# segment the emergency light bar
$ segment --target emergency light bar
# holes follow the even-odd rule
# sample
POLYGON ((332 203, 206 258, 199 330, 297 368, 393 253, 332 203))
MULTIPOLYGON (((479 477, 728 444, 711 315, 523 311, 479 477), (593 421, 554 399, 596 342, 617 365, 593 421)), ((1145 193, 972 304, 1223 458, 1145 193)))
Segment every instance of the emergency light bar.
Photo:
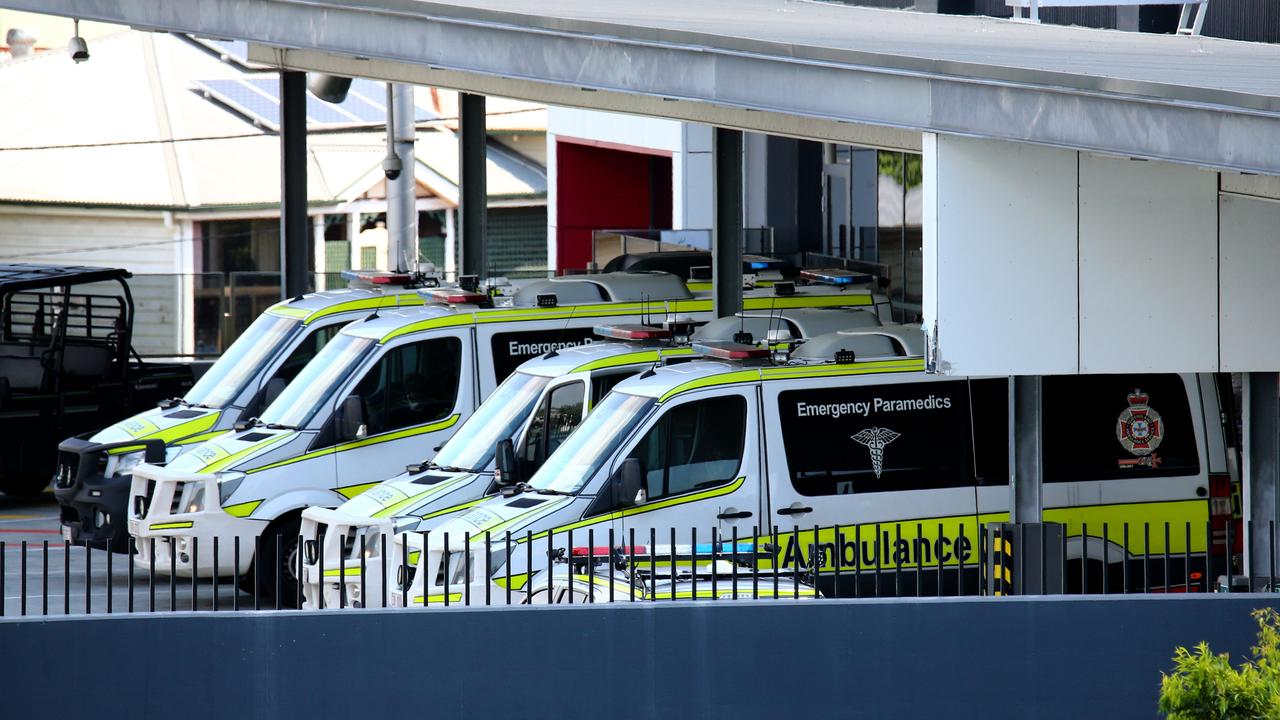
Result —
POLYGON ((425 295, 432 301, 443 304, 468 304, 483 305, 489 303, 489 297, 482 293, 468 291, 458 288, 433 290, 425 295))
POLYGON ((744 269, 745 270, 782 269, 786 264, 781 260, 755 255, 743 255, 744 269))
POLYGON ((833 285, 847 285, 871 283, 875 276, 864 273, 860 273, 838 268, 801 270, 800 277, 811 282, 833 285))
POLYGON ((770 354, 768 349, 740 343, 728 342, 696 342, 691 345, 694 352, 711 358, 736 360, 759 359, 767 358, 770 354))
POLYGON ((414 276, 409 273, 369 270, 345 270, 340 273, 345 280, 363 282, 375 285, 407 285, 413 282, 414 276))
POLYGON ((662 340, 671 339, 673 332, 668 329, 658 328, 637 324, 596 325, 593 330, 594 334, 607 338, 622 340, 640 341, 645 340, 662 340))

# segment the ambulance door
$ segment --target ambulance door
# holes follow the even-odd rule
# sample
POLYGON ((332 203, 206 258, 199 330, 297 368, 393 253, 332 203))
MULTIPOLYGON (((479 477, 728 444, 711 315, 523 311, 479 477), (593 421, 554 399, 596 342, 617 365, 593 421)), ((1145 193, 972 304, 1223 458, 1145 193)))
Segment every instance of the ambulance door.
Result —
POLYGON ((764 383, 763 403, 777 419, 766 424, 770 521, 778 527, 777 560, 785 572, 812 565, 816 551, 820 590, 829 594, 894 595, 936 594, 940 576, 945 592, 955 593, 955 573, 962 561, 972 568, 977 563, 978 553, 967 381, 918 375, 842 376, 764 383))
POLYGON ((551 453, 555 451, 581 422, 584 415, 588 385, 584 378, 579 377, 551 385, 545 391, 517 447, 517 455, 520 461, 522 476, 526 480, 533 475, 551 453))
POLYGON ((757 388, 753 384, 742 388, 722 388, 683 395, 667 402, 656 419, 634 444, 625 457, 639 458, 645 483, 645 501, 621 511, 627 539, 634 529, 637 543, 669 544, 674 536, 677 543, 689 543, 696 532, 698 542, 729 541, 735 536, 744 541, 751 538, 759 522, 759 420, 757 388))
POLYGON ((406 465, 429 459, 473 411, 471 347, 468 336, 471 330, 464 328, 447 333, 434 333, 426 339, 410 336, 383 351, 382 355, 338 402, 335 414, 335 458, 339 492, 350 497, 368 486, 403 472, 406 465), (363 427, 343 429, 344 409, 344 403, 359 404, 363 427))

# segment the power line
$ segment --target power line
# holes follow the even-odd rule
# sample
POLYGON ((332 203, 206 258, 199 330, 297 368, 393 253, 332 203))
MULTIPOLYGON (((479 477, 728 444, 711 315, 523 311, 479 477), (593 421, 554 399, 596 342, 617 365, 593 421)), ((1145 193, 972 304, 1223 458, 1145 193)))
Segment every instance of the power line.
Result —
MULTIPOLYGON (((224 140, 265 137, 276 135, 276 132, 260 132, 224 135, 126 141, 115 141, 96 143, 20 146, 0 147, 0 152, 35 151, 159 145, 224 140)), ((349 126, 337 128, 326 128, 322 130, 308 129, 308 134, 334 134, 342 132, 372 132, 385 130, 385 124, 376 124, 349 126)), ((414 125, 418 129, 429 129, 438 124, 460 120, 456 115, 419 122, 414 125)), ((490 112, 488 116, 510 115, 534 111, 532 109, 490 112)))

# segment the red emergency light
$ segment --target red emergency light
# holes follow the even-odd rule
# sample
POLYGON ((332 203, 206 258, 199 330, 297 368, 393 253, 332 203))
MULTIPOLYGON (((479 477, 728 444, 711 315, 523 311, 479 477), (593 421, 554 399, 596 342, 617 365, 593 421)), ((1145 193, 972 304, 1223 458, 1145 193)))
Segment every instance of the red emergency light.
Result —
POLYGON ((364 282, 376 285, 409 285, 413 280, 413 275, 406 273, 379 271, 362 271, 348 270, 341 273, 344 279, 364 282))
POLYGON ((466 291, 458 288, 447 288, 432 291, 426 294, 431 301, 444 304, 472 304, 479 305, 486 304, 489 300, 488 296, 482 293, 466 291))
POLYGON ((658 328, 637 324, 617 324, 613 325, 603 325, 595 326, 594 333, 599 336, 613 339, 637 341, 648 340, 664 340, 672 338, 672 333, 669 329, 658 328))
MULTIPOLYGON (((608 547, 596 546, 597 547, 580 546, 576 546, 571 549, 571 555, 575 557, 580 557, 597 556, 608 557, 612 555, 612 549, 608 547)), ((643 554, 647 553, 647 546, 641 545, 636 546, 618 546, 617 551, 623 554, 643 554)))
POLYGON ((762 359, 768 357, 770 352, 768 348, 762 348, 751 345, 731 342, 708 342, 702 343, 696 342, 691 345, 694 352, 711 358, 735 360, 762 359))

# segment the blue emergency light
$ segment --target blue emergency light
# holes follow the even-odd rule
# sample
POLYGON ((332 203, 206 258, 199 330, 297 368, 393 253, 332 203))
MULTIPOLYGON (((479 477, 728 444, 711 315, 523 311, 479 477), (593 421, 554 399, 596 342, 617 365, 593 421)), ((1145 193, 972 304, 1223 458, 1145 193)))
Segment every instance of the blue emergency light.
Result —
POLYGON ((800 277, 811 282, 840 286, 870 283, 874 279, 873 275, 836 268, 818 269, 804 270, 800 271, 800 277))

